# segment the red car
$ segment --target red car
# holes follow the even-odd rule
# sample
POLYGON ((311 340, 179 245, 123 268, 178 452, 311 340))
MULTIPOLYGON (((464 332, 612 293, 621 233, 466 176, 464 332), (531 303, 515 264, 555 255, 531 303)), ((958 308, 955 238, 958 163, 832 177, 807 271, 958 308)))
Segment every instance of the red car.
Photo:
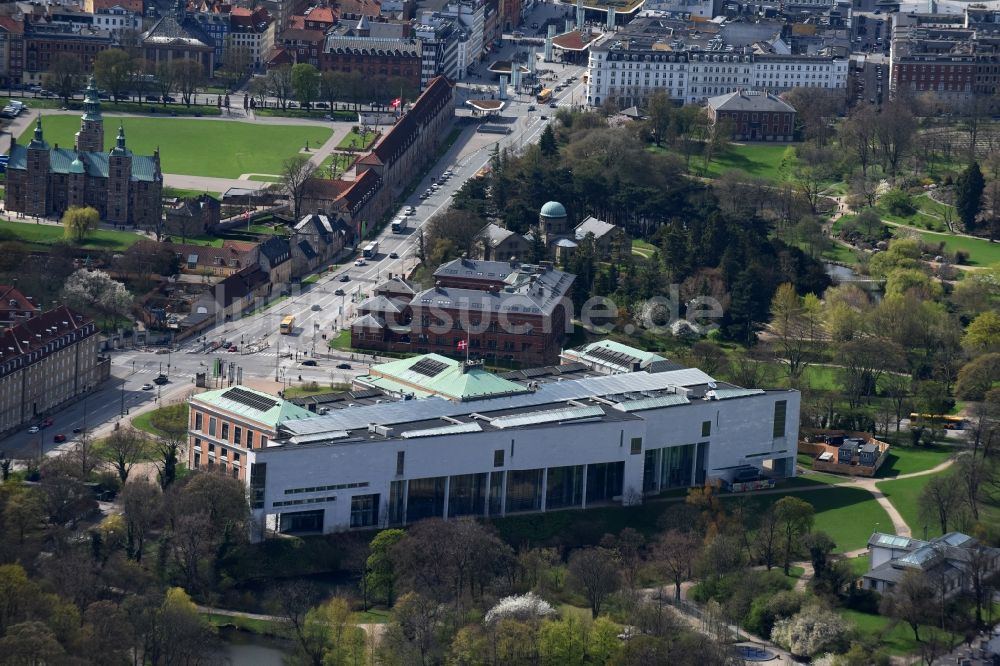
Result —
POLYGON ((63 434, 56 434, 53 439, 53 441, 57 443, 61 443, 66 441, 66 436, 63 434))
POLYGON ((237 352, 238 350, 238 346, 234 346, 236 345, 229 347, 228 351, 231 352, 237 352))
POLYGON ((47 418, 41 423, 41 427, 45 428, 50 426, 53 425, 53 421, 51 418, 47 418))

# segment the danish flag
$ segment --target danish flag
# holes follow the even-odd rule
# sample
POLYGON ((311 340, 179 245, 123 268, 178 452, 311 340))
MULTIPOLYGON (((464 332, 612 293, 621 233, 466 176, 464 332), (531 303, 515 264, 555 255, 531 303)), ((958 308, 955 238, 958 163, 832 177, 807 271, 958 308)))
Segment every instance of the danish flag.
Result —
POLYGON ((468 344, 467 340, 462 340, 457 343, 457 347, 459 350, 463 350, 467 348, 468 344))
POLYGON ((395 109, 396 108, 400 107, 401 103, 401 97, 397 97, 390 102, 390 107, 395 109))

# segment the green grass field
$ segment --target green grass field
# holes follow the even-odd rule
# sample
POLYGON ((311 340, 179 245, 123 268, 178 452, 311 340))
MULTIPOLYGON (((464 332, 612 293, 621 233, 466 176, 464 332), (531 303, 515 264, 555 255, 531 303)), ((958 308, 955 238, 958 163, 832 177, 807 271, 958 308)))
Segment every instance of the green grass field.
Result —
POLYGON ((781 181, 787 179, 788 175, 782 173, 783 162, 788 144, 744 144, 730 146, 724 153, 716 157, 708 166, 706 175, 710 177, 717 177, 730 170, 737 170, 774 181, 781 181))
MULTIPOLYGON (((974 266, 986 266, 1000 262, 1000 243, 991 243, 987 240, 967 237, 957 237, 949 234, 928 232, 918 232, 923 242, 934 245, 944 242, 946 252, 955 252, 961 250, 968 252, 969 256, 968 264, 974 266)), ((896 228, 894 232, 903 230, 896 228)))
MULTIPOLYGON (((19 240, 42 251, 47 246, 66 241, 63 227, 50 224, 40 224, 0 221, 0 237, 9 236, 11 240, 19 240)), ((143 237, 133 233, 107 230, 98 230, 91 233, 80 247, 87 249, 125 250, 143 237)))
POLYGON ((353 165, 358 156, 345 153, 338 153, 334 152, 329 155, 321 164, 318 169, 320 176, 325 177, 331 175, 331 168, 336 162, 336 172, 338 176, 343 173, 353 165))
POLYGON ((945 461, 955 453, 955 449, 944 446, 928 446, 912 447, 895 446, 890 451, 885 462, 876 475, 881 478, 891 478, 901 475, 930 469, 945 461))
MULTIPOLYGON (((132 418, 131 422, 133 427, 153 435, 158 436, 162 434, 160 431, 153 427, 151 421, 158 410, 151 410, 132 418)), ((187 406, 185 406, 185 412, 187 412, 187 406)))
POLYGON ((877 642, 892 655, 904 655, 913 653, 919 650, 919 645, 914 639, 913 632, 907 624, 895 622, 891 619, 880 615, 874 615, 848 609, 839 609, 838 613, 853 624, 860 633, 868 637, 877 638, 877 642))
POLYGON ((342 150, 346 150, 350 149, 357 150, 362 150, 367 149, 376 137, 376 132, 372 130, 365 132, 364 135, 353 130, 337 144, 337 149, 342 150))
POLYGON ((636 239, 632 241, 632 253, 645 259, 651 259, 657 250, 655 246, 648 242, 640 239, 636 239))
MULTIPOLYGON (((162 170, 167 173, 228 178, 236 178, 245 173, 279 174, 284 160, 299 153, 308 140, 309 146, 320 146, 330 138, 333 130, 319 126, 254 124, 226 121, 141 117, 118 118, 105 114, 105 142, 108 149, 114 145, 118 120, 123 123, 129 148, 137 154, 150 155, 156 147, 160 147, 162 170)), ((75 115, 54 115, 43 118, 44 137, 51 145, 72 146, 74 134, 79 129, 80 119, 75 115)), ((34 128, 28 128, 19 140, 29 137, 34 128)))
POLYGON ((899 512, 911 530, 913 536, 920 538, 932 538, 941 534, 940 525, 935 521, 929 521, 925 524, 919 517, 918 500, 924 488, 935 475, 927 475, 918 477, 881 482, 877 484, 878 489, 886 496, 899 512))

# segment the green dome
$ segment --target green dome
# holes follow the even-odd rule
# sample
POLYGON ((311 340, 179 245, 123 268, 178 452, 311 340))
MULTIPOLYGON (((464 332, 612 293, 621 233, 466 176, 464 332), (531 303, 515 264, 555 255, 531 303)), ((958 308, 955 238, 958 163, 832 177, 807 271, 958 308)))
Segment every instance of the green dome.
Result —
POLYGON ((564 207, 561 203, 554 201, 549 201, 543 205, 540 214, 542 217, 555 218, 563 218, 567 217, 566 209, 564 207))
POLYGON ((74 174, 85 173, 85 169, 84 165, 78 155, 71 163, 69 167, 69 172, 74 174))

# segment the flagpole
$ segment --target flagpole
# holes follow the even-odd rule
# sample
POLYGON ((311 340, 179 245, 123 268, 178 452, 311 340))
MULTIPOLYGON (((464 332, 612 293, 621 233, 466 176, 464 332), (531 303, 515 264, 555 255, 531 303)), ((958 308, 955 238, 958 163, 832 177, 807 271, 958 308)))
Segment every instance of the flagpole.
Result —
POLYGON ((469 362, 469 351, 470 343, 469 330, 467 329, 466 331, 467 335, 465 348, 466 354, 466 364, 470 363, 469 362))

